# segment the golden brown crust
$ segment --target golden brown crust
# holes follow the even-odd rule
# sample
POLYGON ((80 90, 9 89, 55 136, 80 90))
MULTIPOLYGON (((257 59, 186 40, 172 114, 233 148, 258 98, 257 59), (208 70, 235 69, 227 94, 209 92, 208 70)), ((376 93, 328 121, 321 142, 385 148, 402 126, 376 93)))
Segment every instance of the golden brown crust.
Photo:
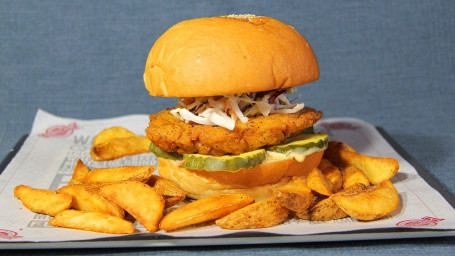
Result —
POLYGON ((178 166, 173 162, 169 160, 160 158, 158 160, 158 171, 161 176, 176 183, 186 192, 188 197, 197 199, 222 193, 243 193, 248 194, 254 197, 258 200, 266 199, 272 195, 270 188, 285 184, 290 181, 292 176, 299 176, 306 177, 311 170, 319 165, 324 151, 319 151, 305 157, 304 162, 299 162, 294 159, 290 159, 262 164, 256 167, 242 170, 235 172, 222 171, 210 172, 189 170, 178 166))
POLYGON ((169 110, 164 110, 156 114, 150 116, 150 121, 149 126, 146 130, 148 138, 157 146, 169 152, 188 153, 196 153, 212 155, 239 154, 257 149, 264 146, 269 146, 278 144, 287 138, 297 134, 316 123, 322 116, 322 112, 309 108, 305 108, 298 112, 290 114, 272 114, 266 117, 263 116, 251 117, 246 124, 237 120, 235 128, 232 131, 220 126, 211 126, 182 121, 174 117, 169 110))
POLYGON ((304 37, 289 25, 274 19, 262 16, 243 15, 237 16, 202 18, 183 21, 175 25, 168 30, 156 41, 147 58, 144 74, 144 83, 150 95, 172 97, 193 97, 223 95, 272 90, 280 88, 288 88, 311 82, 319 78, 319 67, 312 49, 304 37))

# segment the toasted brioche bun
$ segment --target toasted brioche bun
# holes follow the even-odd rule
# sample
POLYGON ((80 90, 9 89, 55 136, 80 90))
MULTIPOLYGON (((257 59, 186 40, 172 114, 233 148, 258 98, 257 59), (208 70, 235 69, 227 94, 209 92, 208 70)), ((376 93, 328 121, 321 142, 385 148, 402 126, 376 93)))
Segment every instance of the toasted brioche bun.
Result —
POLYGON ((282 22, 268 17, 249 15, 232 15, 208 18, 201 18, 183 21, 173 26, 162 35, 155 43, 148 56, 143 77, 146 88, 152 96, 179 97, 194 97, 224 95, 264 91, 282 88, 288 88, 311 82, 319 78, 319 67, 312 49, 304 37, 292 27, 282 22))
POLYGON ((160 158, 158 160, 158 169, 159 175, 174 182, 187 192, 187 196, 196 199, 202 198, 222 193, 243 193, 251 195, 257 200, 262 200, 271 196, 270 188, 285 184, 294 176, 301 176, 306 177, 311 170, 319 165, 324 151, 319 151, 308 155, 301 163, 292 158, 268 163, 264 163, 256 167, 247 169, 243 169, 236 172, 224 171, 211 171, 213 172, 191 170, 177 166, 177 162, 171 160, 160 158))

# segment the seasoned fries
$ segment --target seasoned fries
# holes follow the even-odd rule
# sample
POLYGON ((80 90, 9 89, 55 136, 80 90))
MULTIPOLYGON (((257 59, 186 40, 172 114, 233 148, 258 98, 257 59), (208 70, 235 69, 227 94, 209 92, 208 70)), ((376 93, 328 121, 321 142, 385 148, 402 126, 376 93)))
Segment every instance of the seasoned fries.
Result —
POLYGON ((323 157, 327 159, 331 162, 336 165, 345 167, 352 166, 356 167, 364 172, 364 173, 368 178, 371 183, 375 185, 382 183, 383 181, 391 179, 399 170, 399 165, 397 160, 390 158, 375 157, 363 155, 358 153, 353 149, 349 146, 341 142, 331 141, 328 146, 325 152, 323 157))
POLYGON ((111 200, 127 211, 129 213, 150 232, 154 232, 159 229, 158 225, 163 215, 164 201, 162 197, 151 187, 144 183, 136 181, 126 181, 104 186, 100 188, 100 194, 111 200))
POLYGON ((128 221, 118 217, 107 214, 96 212, 87 212, 75 210, 66 210, 57 214, 53 219, 49 220, 49 224, 53 226, 77 229, 91 231, 96 232, 118 234, 129 234, 134 232, 134 227, 132 223, 128 221))
MULTIPOLYGON (((398 194, 390 180, 399 169, 398 163, 395 159, 374 157, 363 155, 358 153, 351 147, 345 143, 334 141, 330 141, 319 167, 321 171, 332 183, 336 187, 340 177, 342 177, 342 185, 339 192, 332 195, 328 193, 321 193, 320 191, 328 190, 329 186, 323 186, 322 177, 317 170, 313 170, 307 178, 308 186, 313 190, 321 194, 330 196, 321 200, 312 206, 308 210, 301 212, 296 212, 296 216, 300 218, 315 221, 324 221, 333 220, 349 216, 361 220, 373 220, 381 218, 395 210, 398 206, 400 202, 398 194), (339 165, 342 171, 340 175, 333 171, 339 165), (371 184, 377 185, 376 186, 368 188, 371 184)), ((332 192, 336 192, 337 188, 333 188, 332 192)))
POLYGON ((276 198, 273 197, 266 200, 257 202, 240 209, 222 218, 215 221, 216 225, 224 229, 232 229, 234 230, 245 229, 264 228, 274 226, 284 221, 288 216, 289 210, 280 203, 276 198))
POLYGON ((170 181, 159 176, 153 175, 149 182, 148 183, 153 186, 154 189, 164 198, 165 202, 165 208, 167 208, 177 204, 182 201, 186 198, 186 193, 177 185, 171 181, 170 181))
POLYGON ((327 159, 333 164, 337 166, 339 166, 342 164, 341 161, 339 154, 340 151, 343 150, 351 152, 356 152, 353 148, 346 144, 342 142, 334 141, 329 141, 326 149, 324 152, 323 158, 327 159))
POLYGON ((334 165, 328 160, 323 158, 320 163, 318 167, 324 175, 329 180, 332 182, 333 186, 332 192, 336 192, 343 188, 343 176, 339 168, 334 165))
POLYGON ((390 179, 397 173, 399 169, 399 165, 396 159, 390 158, 383 158, 367 156, 353 152, 342 150, 340 152, 340 156, 343 166, 354 166, 362 170, 368 178, 371 183, 375 185, 379 184, 385 181, 390 179))
MULTIPOLYGON (((331 196, 323 199, 319 201, 306 211, 302 212, 297 212, 296 216, 302 219, 310 220, 315 221, 326 221, 339 219, 344 218, 349 216, 332 200, 331 196)), ((335 194, 350 194, 357 193, 367 188, 365 185, 360 183, 356 183, 347 188, 343 189, 335 194)))
POLYGON ((53 216, 62 211, 70 208, 72 203, 72 198, 70 195, 62 193, 58 193, 54 191, 42 189, 37 189, 27 186, 23 185, 15 186, 14 192, 14 196, 20 200, 25 207, 31 211, 35 212, 49 215, 53 216))
POLYGON ((96 145, 101 144, 113 139, 122 138, 127 138, 136 136, 136 134, 122 127, 112 127, 103 130, 96 136, 95 137, 93 141, 93 145, 96 145))
POLYGON ((97 189, 86 185, 68 185, 58 189, 57 192, 67 194, 72 196, 72 209, 90 212, 99 212, 104 213, 121 218, 124 218, 125 214, 123 209, 116 204, 109 200, 99 194, 97 189))
POLYGON ((322 173, 318 168, 314 168, 309 174, 307 178, 307 184, 310 189, 320 194, 328 196, 332 194, 334 184, 324 176, 322 173))
POLYGON ((309 208, 315 198, 312 191, 307 185, 307 183, 305 179, 297 177, 293 177, 293 180, 286 184, 272 189, 272 193, 281 204, 285 207, 292 211, 297 212, 302 212, 309 208))
POLYGON ((93 145, 90 154, 93 160, 98 161, 102 161, 116 159, 125 156, 149 152, 150 140, 145 136, 133 136, 135 137, 119 138, 115 138, 99 144, 93 145))
POLYGON ((347 166, 349 167, 342 168, 343 178, 343 188, 347 188, 357 183, 359 183, 363 184, 368 187, 370 184, 368 177, 364 174, 364 172, 356 167, 352 166, 347 166))
POLYGON ((367 189, 368 188, 365 184, 361 183, 357 183, 350 185, 351 186, 345 188, 337 193, 337 194, 341 194, 345 195, 350 194, 355 194, 367 189))
POLYGON ((296 212, 296 216, 300 218, 315 221, 326 221, 339 219, 344 218, 348 216, 330 197, 329 197, 320 201, 314 205, 308 210, 304 212, 296 212))
POLYGON ((86 175, 90 170, 82 161, 81 159, 78 159, 76 163, 74 168, 72 177, 68 184, 71 185, 80 184, 84 184, 85 182, 85 177, 86 175))
POLYGON ((338 206, 351 217, 361 220, 372 220, 381 218, 394 211, 398 206, 400 202, 399 196, 393 184, 388 179, 379 185, 372 188, 355 193, 344 193, 336 194, 331 197, 338 206))
POLYGON ((171 231, 196 224, 218 219, 229 214, 230 213, 254 202, 254 198, 248 195, 242 194, 222 194, 197 200, 187 204, 167 214, 160 222, 160 228, 166 231, 171 231))
POLYGON ((144 183, 148 181, 153 174, 156 166, 123 166, 125 167, 105 168, 94 169, 88 173, 85 177, 85 183, 94 186, 102 186, 124 181, 138 181, 144 183))
POLYGON ((93 145, 91 149, 90 154, 93 160, 98 161, 102 161, 116 159, 125 156, 149 152, 150 140, 145 136, 138 136, 132 132, 122 127, 112 127, 102 131, 95 137, 93 141, 93 145))

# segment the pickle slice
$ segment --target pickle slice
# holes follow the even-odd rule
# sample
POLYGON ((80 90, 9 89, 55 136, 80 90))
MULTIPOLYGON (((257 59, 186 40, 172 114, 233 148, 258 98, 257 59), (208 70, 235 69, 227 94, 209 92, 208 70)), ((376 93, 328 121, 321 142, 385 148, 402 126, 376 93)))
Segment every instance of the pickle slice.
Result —
POLYGON ((283 141, 280 145, 285 144, 287 144, 291 142, 299 140, 303 140, 306 139, 308 134, 315 134, 313 125, 300 133, 294 136, 288 138, 283 141))
POLYGON ((310 133, 301 133, 284 141, 284 143, 279 145, 273 146, 266 149, 260 149, 248 152, 238 155, 232 155, 216 156, 197 154, 179 154, 175 152, 168 152, 160 148, 154 144, 150 142, 150 151, 158 157, 174 160, 184 160, 181 167, 194 170, 217 171, 223 170, 230 171, 237 171, 241 169, 245 169, 258 166, 260 164, 266 161, 267 155, 267 151, 270 151, 287 155, 287 156, 296 157, 296 155, 305 155, 311 150, 322 150, 327 146, 328 140, 328 135, 323 133, 312 134, 310 133))
POLYGON ((157 157, 174 160, 181 160, 183 159, 183 155, 180 154, 175 152, 168 152, 160 148, 153 143, 151 142, 150 144, 149 151, 155 155, 157 157))
POLYGON ((214 156, 198 154, 184 154, 183 157, 184 161, 182 167, 195 170, 216 171, 223 170, 232 171, 236 171, 243 168, 244 169, 255 167, 264 162, 266 158, 266 154, 265 149, 260 149, 237 155, 214 156))
POLYGON ((267 148, 268 151, 271 151, 284 154, 288 154, 303 153, 311 149, 317 148, 322 149, 327 148, 328 138, 328 134, 323 133, 309 134, 303 134, 303 133, 296 136, 290 138, 285 141, 285 143, 267 148))

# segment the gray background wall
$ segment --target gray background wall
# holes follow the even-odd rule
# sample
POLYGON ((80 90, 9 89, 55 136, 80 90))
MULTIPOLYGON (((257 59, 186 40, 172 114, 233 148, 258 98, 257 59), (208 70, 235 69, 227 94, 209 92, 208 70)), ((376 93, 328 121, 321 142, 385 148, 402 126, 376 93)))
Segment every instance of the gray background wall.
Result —
POLYGON ((152 113, 165 106, 174 106, 176 99, 154 98, 148 96, 142 82, 142 75, 146 58, 153 43, 166 29, 179 21, 198 17, 249 13, 274 17, 293 26, 305 36, 312 46, 319 61, 321 76, 320 81, 298 88, 305 104, 324 111, 325 117, 356 117, 383 128, 413 157, 454 195, 454 147, 455 54, 455 1, 251 1, 237 1, 0 1, 0 159, 6 156, 20 136, 29 132, 37 109, 41 108, 56 115, 86 119, 111 117, 136 113, 152 113))

